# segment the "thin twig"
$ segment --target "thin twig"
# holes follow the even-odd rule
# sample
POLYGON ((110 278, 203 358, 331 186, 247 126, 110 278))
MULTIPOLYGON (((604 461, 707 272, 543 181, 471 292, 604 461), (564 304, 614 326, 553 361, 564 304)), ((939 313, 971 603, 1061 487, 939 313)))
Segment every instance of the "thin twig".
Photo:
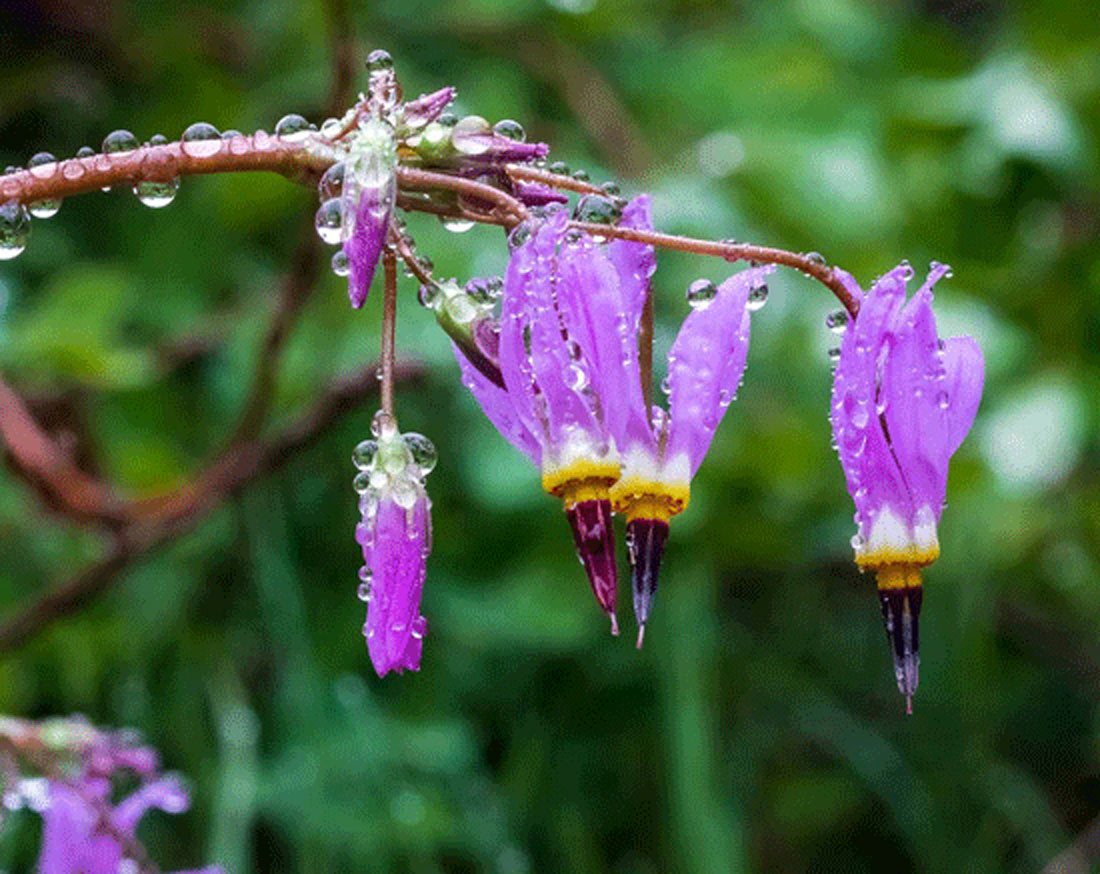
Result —
POLYGON ((381 379, 381 410, 393 421, 394 415, 394 371, 396 350, 395 346, 397 309, 397 274, 396 257, 391 246, 386 246, 382 255, 384 278, 383 311, 382 316, 380 357, 381 379))
POLYGON ((782 265, 793 268, 827 286, 853 317, 859 312, 859 302, 840 281, 831 267, 805 255, 775 248, 737 242, 708 241, 656 232, 618 226, 579 222, 571 222, 571 226, 595 236, 628 240, 683 252, 720 257, 728 261, 744 261, 782 265))

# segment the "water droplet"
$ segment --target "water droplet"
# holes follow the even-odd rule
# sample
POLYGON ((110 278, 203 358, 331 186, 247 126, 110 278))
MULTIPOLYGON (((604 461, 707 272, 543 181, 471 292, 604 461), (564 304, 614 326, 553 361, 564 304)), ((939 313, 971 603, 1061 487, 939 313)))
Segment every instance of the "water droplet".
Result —
POLYGON ((341 132, 345 127, 345 123, 339 119, 329 117, 323 122, 320 128, 321 135, 327 139, 334 140, 341 132))
POLYGON ((427 620, 424 616, 419 616, 413 620, 410 626, 410 632, 412 637, 417 640, 423 639, 427 633, 427 620))
POLYGON ((850 545, 857 552, 861 550, 865 544, 865 540, 861 535, 857 533, 850 538, 850 545))
POLYGON ((949 396, 947 392, 940 392, 937 397, 937 404, 940 409, 946 410, 949 406, 949 396))
POLYGON ((77 151, 75 157, 82 159, 95 156, 97 154, 95 150, 88 146, 84 146, 77 151))
POLYGON ((218 153, 222 149, 221 135, 217 128, 207 123, 199 122, 187 127, 181 137, 181 148, 183 152, 193 157, 200 158, 209 157, 218 153))
POLYGON ((347 277, 350 273, 350 263, 346 253, 342 248, 334 253, 331 262, 331 268, 333 273, 339 277, 347 277))
POLYGON ((394 70, 394 63, 392 57, 387 51, 380 49, 376 49, 369 53, 366 62, 366 67, 369 73, 379 73, 394 70))
POLYGON ((571 174, 573 179, 580 181, 589 181, 590 177, 588 172, 582 169, 577 169, 571 174))
POLYGON ((520 224, 513 229, 509 235, 508 242, 510 249, 514 250, 527 242, 531 236, 531 229, 525 224, 520 224))
POLYGON ((49 219, 56 215, 60 208, 62 203, 61 199, 51 199, 49 200, 36 201, 28 205, 28 210, 31 216, 41 219, 49 219))
POLYGON ((466 293, 477 303, 482 306, 491 307, 502 294, 503 283, 500 277, 489 277, 481 279, 471 280, 466 286, 466 293))
POLYGON ((371 488, 371 478, 369 473, 365 471, 361 471, 355 478, 353 482, 353 488, 358 494, 363 495, 367 493, 371 488))
POLYGON ((103 141, 102 146, 102 152, 106 154, 125 154, 134 151, 139 147, 139 143, 134 134, 129 131, 120 129, 112 132, 107 135, 103 141))
POLYGON ((166 182, 152 181, 145 181, 137 183, 133 189, 136 196, 143 205, 153 208, 162 208, 171 204, 175 198, 180 186, 179 177, 166 182))
POLYGON ((814 251, 804 253, 804 258, 812 264, 822 267, 827 266, 827 260, 823 254, 814 251))
POLYGON ((0 206, 0 260, 10 260, 16 258, 25 250, 29 236, 31 223, 26 209, 16 201, 10 201, 0 206))
POLYGON ((491 135, 492 129, 487 120, 480 116, 470 115, 459 120, 451 131, 451 141, 454 148, 462 154, 473 156, 484 154, 492 148, 491 135))
POLYGON ((828 350, 827 354, 830 361, 835 363, 839 361, 841 355, 841 351, 840 347, 833 347, 828 350))
POLYGON ((590 194, 580 197, 574 212, 574 219, 581 222, 601 224, 613 224, 621 218, 621 209, 615 200, 607 196, 590 194))
POLYGON ((494 132, 498 135, 517 142, 526 142, 526 133, 524 128, 519 122, 509 119, 504 119, 497 122, 493 127, 494 132))
POLYGON ((358 469, 363 470, 369 469, 373 464, 378 452, 378 444, 376 440, 370 439, 359 442, 353 451, 353 462, 358 469))
POLYGON ((841 309, 829 313, 826 317, 825 322, 826 327, 834 333, 840 335, 845 333, 849 322, 849 313, 845 310, 841 309))
POLYGON ((32 157, 28 162, 27 167, 31 175, 39 179, 47 179, 55 175, 57 171, 57 160, 55 156, 48 152, 39 152, 32 157))
POLYGON ((565 161, 556 161, 549 164, 548 169, 549 172, 556 175, 564 175, 566 176, 570 174, 570 167, 565 161))
POLYGON ((372 418, 371 427, 371 433, 376 438, 392 438, 397 432, 397 426, 393 416, 383 410, 378 410, 372 418))
POLYGON ((372 573, 369 567, 365 565, 359 569, 359 576, 360 582, 357 587, 357 596, 360 601, 366 603, 370 601, 372 590, 372 585, 371 581, 372 573))
POLYGON ((289 141, 296 142, 304 139, 310 134, 309 123, 303 116, 291 113, 282 117, 275 126, 274 135, 289 141))
POLYGON ((601 190, 607 195, 613 197, 618 197, 620 194, 620 186, 615 181, 609 181, 604 183, 600 186, 601 190))
POLYGON ((478 309, 473 300, 466 293, 462 292, 447 297, 444 303, 445 312, 459 324, 464 324, 473 320, 478 314, 478 309))
POLYGON ((392 499, 397 506, 407 510, 412 509, 415 505, 420 493, 418 487, 407 479, 400 479, 393 483, 390 494, 392 499))
POLYGON ((464 233, 474 227, 475 223, 474 221, 456 217, 446 216, 440 216, 440 222, 445 229, 453 233, 464 233))
POLYGON ((704 309, 714 300, 717 295, 718 290, 716 285, 711 281, 704 278, 700 278, 691 283, 686 292, 686 298, 689 304, 695 309, 704 309))
POLYGON ((663 378, 660 384, 660 388, 661 392, 667 396, 671 393, 671 383, 670 378, 667 376, 663 378))
POLYGON ((422 476, 426 476, 435 468, 438 458, 437 451, 432 441, 424 435, 414 432, 409 432, 402 435, 405 445, 411 455, 413 462, 420 470, 422 476))
POLYGON ((335 198, 339 198, 342 194, 345 178, 346 166, 345 162, 337 162, 326 170, 318 184, 318 192, 321 202, 335 198))
POLYGON ((904 259, 899 265, 902 271, 902 279, 907 282, 912 279, 914 275, 914 271, 908 259, 904 259))
POLYGON ((315 221, 315 227, 318 235, 323 242, 329 245, 337 245, 341 242, 342 230, 342 204, 340 198, 334 198, 324 202, 316 212, 315 221))
POLYGON ((424 283, 419 286, 418 293, 418 300, 421 305, 427 308, 433 308, 439 297, 439 289, 434 285, 430 283, 424 283))
POLYGON ((749 293, 747 300, 746 307, 750 312, 756 312, 763 308, 767 302, 769 294, 769 286, 765 283, 761 283, 753 288, 749 293))

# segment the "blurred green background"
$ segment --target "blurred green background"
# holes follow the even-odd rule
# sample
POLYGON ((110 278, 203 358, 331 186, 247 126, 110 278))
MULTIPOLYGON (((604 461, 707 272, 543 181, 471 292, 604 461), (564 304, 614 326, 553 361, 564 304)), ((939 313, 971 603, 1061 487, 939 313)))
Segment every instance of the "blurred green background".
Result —
MULTIPOLYGON (((350 5, 358 49, 389 48, 409 95, 455 83, 461 111, 517 119, 570 165, 654 194, 657 225, 670 231, 818 250, 865 282, 907 257, 921 272, 932 258, 953 264, 956 275, 937 289, 942 333, 974 333, 987 353, 987 390, 974 432, 953 462, 940 561, 926 573, 921 687, 908 720, 895 687, 873 586, 851 564, 852 507, 828 439, 828 293, 795 273, 777 274, 768 306, 755 316, 747 379, 696 482, 690 511, 676 523, 645 651, 609 635, 578 568, 559 504, 541 493, 535 472, 493 432, 459 384, 447 344, 403 281, 399 347, 431 367, 426 380, 398 397, 401 424, 435 439, 441 460, 430 480, 436 535, 423 608, 432 625, 420 674, 376 679, 361 638, 350 448, 367 434, 373 406, 350 411, 319 443, 128 573, 108 595, 0 660, 0 712, 31 717, 82 712, 98 723, 139 728, 194 785, 194 809, 183 817, 150 816, 141 833, 165 869, 216 861, 235 872, 586 872, 1086 871, 1100 848, 1100 644, 1100 403, 1100 198, 1100 18, 1091 2, 777 0, 728 4, 634 0, 384 0, 350 5)), ((85 196, 35 226, 27 253, 0 266, 0 367, 93 470, 142 495, 179 484, 215 452, 234 424, 274 296, 315 196, 275 176, 187 179, 171 209, 146 210, 127 191, 85 196), (211 333, 222 342, 178 367, 165 367, 156 350, 211 333)), ((326 7, 317 1, 5 0, 0 16, 0 167, 45 149, 66 157, 117 127, 174 137, 195 120, 251 132, 294 110, 321 121, 333 74, 326 7)), ((6 470, 0 478, 0 610, 8 613, 100 552, 100 537, 53 515, 6 470)), ((275 430, 334 376, 374 357, 378 302, 352 314, 341 281, 329 273, 308 304, 279 379, 275 430)), ((453 235, 426 216, 408 222, 440 273, 468 277, 502 269, 507 251, 494 228, 453 235)), ((724 263, 662 254, 657 278, 659 351, 671 342, 691 279, 727 275, 724 263)), ((0 836, 0 869, 27 870, 36 840, 36 816, 18 813, 0 836)))

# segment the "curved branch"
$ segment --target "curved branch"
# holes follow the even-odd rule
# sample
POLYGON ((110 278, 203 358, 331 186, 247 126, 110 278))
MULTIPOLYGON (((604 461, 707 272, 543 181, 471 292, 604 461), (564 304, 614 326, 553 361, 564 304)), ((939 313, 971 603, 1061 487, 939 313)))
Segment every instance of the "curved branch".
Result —
MULTIPOLYGON (((334 380, 310 409, 278 435, 266 440, 257 440, 239 447, 237 454, 185 493, 177 493, 178 500, 153 522, 130 524, 114 538, 106 554, 67 580, 46 591, 30 604, 0 624, 0 652, 13 651, 52 623, 77 611, 115 583, 123 570, 158 547, 190 530, 210 511, 257 479, 279 468, 312 442, 339 418, 378 391, 377 365, 373 364, 351 374, 334 380)), ((394 375, 397 382, 409 382, 418 379, 423 371, 415 363, 397 362, 394 375)))

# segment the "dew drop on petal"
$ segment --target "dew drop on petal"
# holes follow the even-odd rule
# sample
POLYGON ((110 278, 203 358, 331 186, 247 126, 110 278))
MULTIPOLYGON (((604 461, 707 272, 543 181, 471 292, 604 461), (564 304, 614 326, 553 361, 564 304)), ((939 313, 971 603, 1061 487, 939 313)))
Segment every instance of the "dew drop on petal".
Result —
POLYGON ((705 309, 717 295, 717 286, 711 281, 704 278, 700 278, 691 283, 686 292, 686 298, 689 304, 695 309, 705 309))

